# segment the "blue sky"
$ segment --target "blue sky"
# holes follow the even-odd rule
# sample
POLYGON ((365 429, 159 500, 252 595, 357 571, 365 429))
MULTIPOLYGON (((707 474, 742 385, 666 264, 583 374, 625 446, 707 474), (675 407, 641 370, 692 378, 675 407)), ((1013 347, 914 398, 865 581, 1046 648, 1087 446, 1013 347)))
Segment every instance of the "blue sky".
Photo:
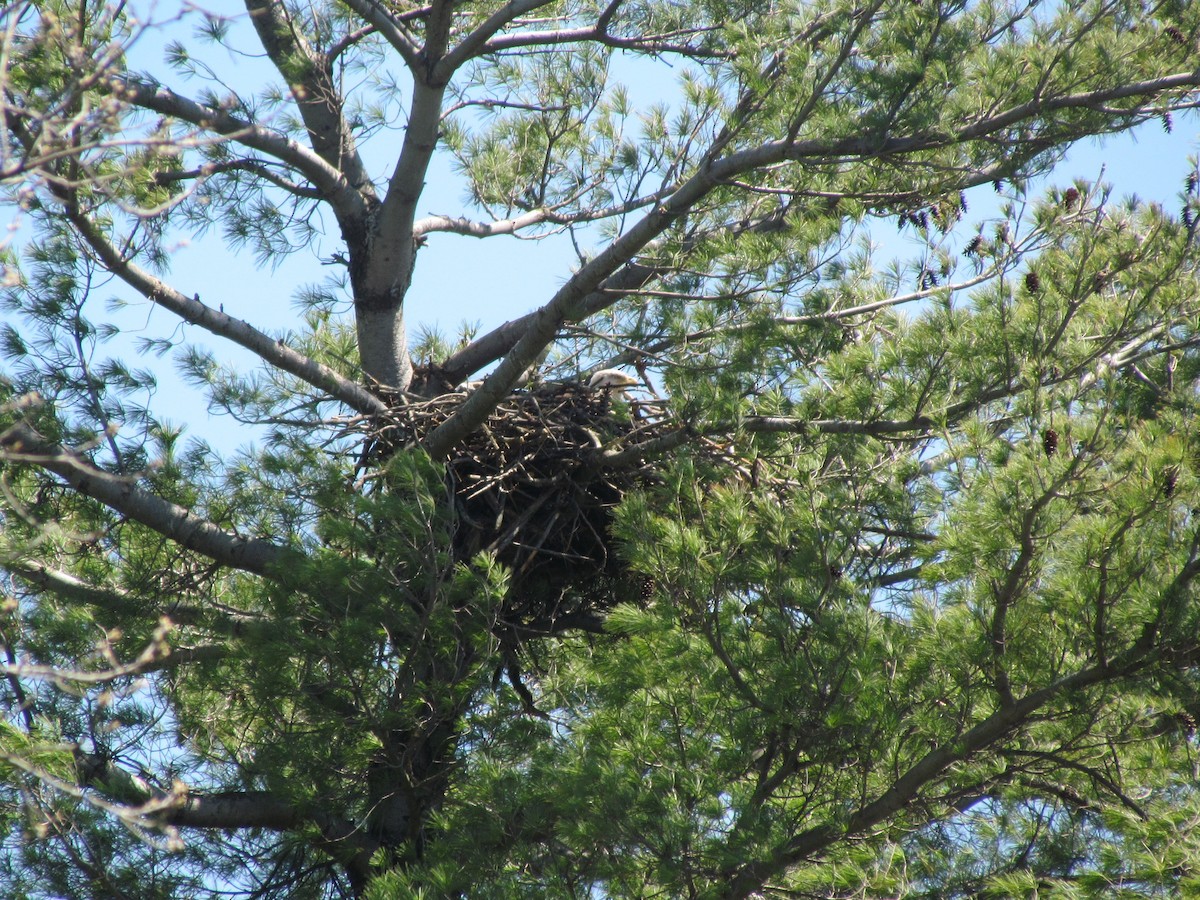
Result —
MULTIPOLYGON (((435 233, 420 254, 406 309, 411 332, 423 324, 453 335, 462 321, 479 322, 484 332, 545 302, 570 273, 575 256, 568 236, 561 235, 537 241, 502 236, 482 240, 435 233)), ((215 232, 198 241, 178 236, 169 281, 186 294, 198 293, 204 301, 267 331, 278 331, 295 326, 297 315, 293 300, 298 289, 323 279, 331 272, 319 262, 340 248, 340 241, 330 219, 325 238, 283 260, 276 269, 256 265, 252 252, 232 253, 215 232)), ((1189 167, 1188 157, 1200 148, 1200 121, 1178 116, 1171 134, 1155 121, 1128 135, 1079 144, 1048 180, 1061 186, 1078 177, 1094 180, 1100 176, 1113 184, 1117 195, 1132 194, 1161 201, 1173 210, 1189 167)), ((177 425, 186 424, 191 435, 201 435, 221 451, 233 450, 251 437, 244 428, 226 418, 206 416, 204 399, 180 382, 170 361, 141 360, 161 374, 156 409, 177 425)), ((120 319, 130 336, 161 337, 174 334, 247 367, 253 362, 250 356, 141 299, 122 294, 130 304, 120 319)), ((240 90, 253 93, 253 81, 268 75, 265 61, 212 48, 205 50, 188 39, 188 30, 176 24, 148 31, 131 57, 132 66, 163 73, 161 50, 168 39, 180 39, 221 66, 236 65, 240 90)), ((471 213, 464 200, 464 187, 444 158, 436 160, 419 213, 471 213)), ((640 66, 617 69, 630 88, 636 105, 670 95, 674 71, 663 68, 645 69, 640 66)), ((966 225, 993 214, 998 200, 989 186, 972 192, 966 225)), ((893 222, 875 230, 884 258, 918 250, 897 237, 893 222)), ((228 0, 205 3, 206 8, 228 13, 244 28, 244 9, 228 0)), ((109 294, 95 297, 91 317, 98 321, 109 294)), ((160 5, 152 18, 162 21, 171 19, 170 9, 160 5)), ((165 82, 186 91, 189 84, 163 76, 165 82)), ((250 38, 235 39, 234 46, 250 50, 250 38)), ((108 352, 121 352, 124 340, 108 352)))

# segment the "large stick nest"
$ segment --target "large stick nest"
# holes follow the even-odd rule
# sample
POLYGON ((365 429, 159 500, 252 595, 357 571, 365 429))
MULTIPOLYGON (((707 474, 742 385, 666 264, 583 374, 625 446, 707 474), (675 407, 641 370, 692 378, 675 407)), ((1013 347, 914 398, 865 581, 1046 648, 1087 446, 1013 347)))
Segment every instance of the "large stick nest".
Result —
MULTIPOLYGON (((457 447, 445 461, 448 492, 454 497, 456 526, 452 546, 456 560, 468 561, 481 551, 490 552, 512 572, 511 587, 498 625, 515 636, 557 633, 569 628, 599 629, 604 611, 619 601, 639 599, 651 589, 649 578, 629 571, 615 550, 611 529, 611 512, 627 492, 655 478, 652 462, 604 466, 601 450, 644 442, 679 427, 664 416, 662 401, 615 400, 607 390, 592 390, 578 384, 544 384, 511 394, 501 401, 484 425, 457 447)), ((449 418, 469 395, 458 390, 426 400, 400 403, 372 422, 373 455, 383 456, 414 443, 449 418)))

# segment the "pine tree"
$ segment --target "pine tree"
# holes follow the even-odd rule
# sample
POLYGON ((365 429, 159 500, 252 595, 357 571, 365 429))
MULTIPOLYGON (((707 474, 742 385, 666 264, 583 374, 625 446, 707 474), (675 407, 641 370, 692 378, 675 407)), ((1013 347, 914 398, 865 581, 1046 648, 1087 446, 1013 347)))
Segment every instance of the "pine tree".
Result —
MULTIPOLYGON (((1181 167, 1180 209, 1127 199, 1059 168, 1070 145, 1157 121, 1177 128, 1200 99, 1200 5, 1187 3, 892 0, 429 3, 248 0, 238 15, 82 0, 42 0, 3 8, 1 184, 14 229, 3 251, 0 406, 3 894, 15 897, 752 897, 1181 896, 1200 889, 1200 799, 1194 787, 1200 651, 1200 286, 1194 230, 1200 187, 1181 167), (424 247, 453 243, 468 266, 476 247, 517 237, 572 242, 577 262, 518 319, 453 340, 404 319, 424 247), (297 294, 296 320, 280 334, 255 328, 255 296, 203 297, 171 277, 172 247, 206 232, 206 254, 252 254, 297 294), (187 436, 156 397, 156 356, 168 358, 245 439, 235 454, 187 436), (161 333, 124 335, 111 298, 147 301, 221 349, 161 333), (460 211, 426 214, 424 186, 444 160, 466 191, 460 211), (865 236, 898 226, 918 252, 908 264, 881 267, 865 236), (318 286, 290 279, 319 237, 337 243, 318 286), (623 84, 653 71, 659 102, 641 106, 623 84), (152 72, 138 42, 171 37, 152 72)), ((497 284, 522 281, 516 266, 489 273, 497 284)))

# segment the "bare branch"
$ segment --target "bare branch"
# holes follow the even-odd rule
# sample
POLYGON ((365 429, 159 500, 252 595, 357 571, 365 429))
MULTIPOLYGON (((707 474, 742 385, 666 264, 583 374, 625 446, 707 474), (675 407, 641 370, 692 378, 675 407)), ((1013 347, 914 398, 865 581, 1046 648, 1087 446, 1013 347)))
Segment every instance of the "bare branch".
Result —
POLYGON ((510 235, 522 230, 539 224, 570 225, 587 223, 623 215, 655 203, 669 195, 670 190, 663 190, 634 198, 625 202, 595 209, 584 209, 574 213, 562 213, 558 211, 561 207, 539 208, 516 217, 488 223, 443 215, 432 215, 419 220, 414 224, 414 236, 437 232, 445 232, 481 238, 499 235, 510 235))
POLYGON ((565 112, 569 107, 562 105, 547 105, 543 103, 531 103, 485 98, 483 99, 465 99, 457 102, 443 111, 443 120, 463 109, 477 107, 491 111, 497 109, 516 110, 543 113, 548 111, 557 112, 565 112))
POLYGON ((348 33, 336 41, 326 52, 324 56, 324 67, 330 71, 341 55, 370 35, 379 31, 374 25, 368 25, 348 33))
POLYGON ((420 71, 420 50, 401 25, 405 18, 416 18, 429 13, 428 7, 406 13, 402 16, 396 16, 382 4, 373 0, 344 0, 346 6, 359 15, 373 27, 401 57, 407 66, 414 74, 420 71))
POLYGON ((495 38, 487 42, 482 49, 481 53, 495 53, 519 48, 589 42, 616 49, 636 51, 651 54, 675 54, 697 59, 723 59, 733 57, 732 52, 706 48, 691 44, 675 42, 677 38, 708 33, 718 30, 713 26, 628 38, 615 37, 598 25, 586 28, 521 32, 495 38))
POLYGON ((454 217, 447 215, 434 215, 425 217, 414 224, 414 235, 418 236, 430 233, 442 232, 480 238, 502 235, 512 235, 521 230, 552 220, 553 214, 548 208, 534 209, 518 217, 490 222, 482 222, 468 219, 464 217, 454 217))

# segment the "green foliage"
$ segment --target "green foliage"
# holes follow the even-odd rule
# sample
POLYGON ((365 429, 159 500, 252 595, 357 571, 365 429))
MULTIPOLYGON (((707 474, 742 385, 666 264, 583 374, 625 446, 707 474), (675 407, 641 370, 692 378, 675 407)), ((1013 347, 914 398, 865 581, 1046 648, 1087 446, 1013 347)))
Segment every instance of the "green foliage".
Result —
POLYGON ((253 3, 249 21, 189 10, 163 28, 165 71, 133 72, 137 42, 158 30, 131 8, 60 0, 5 12, 2 186, 17 225, 3 256, 0 405, 0 887, 11 897, 877 897, 1155 897, 1200 891, 1196 719, 1200 714, 1200 363, 1197 171, 1183 172, 1180 214, 1083 181, 1030 188, 1072 144, 1194 108, 1200 4, 1092 0, 1052 3, 709 0, 450 5, 253 3), (551 241, 568 231, 579 263, 530 318, 449 335, 403 318, 405 294, 425 243, 512 233, 551 241), (657 395, 561 393, 610 411, 609 427, 531 431, 517 450, 564 464, 535 476, 544 494, 485 523, 466 501, 487 489, 491 420, 436 454, 433 430, 495 400, 472 377, 505 392, 615 366, 635 366, 657 395), (182 236, 247 251, 286 278, 288 257, 324 241, 336 276, 298 288, 294 325, 269 336, 246 324, 255 299, 224 294, 221 306, 170 285, 170 250, 182 236), (188 433, 156 394, 164 357, 245 439, 226 455, 188 433), (128 293, 257 355, 256 368, 175 332, 129 335, 128 293), (544 551, 546 530, 588 527, 608 557, 506 565, 502 543, 544 551), (463 214, 426 215, 421 191, 436 153, 462 182, 463 214), (409 341, 388 351, 417 370, 411 383, 384 381, 372 349, 383 325, 409 341), (897 222, 913 256, 885 267, 871 242, 897 222), (601 499, 608 520, 570 517, 566 478, 601 499), (546 602, 544 628, 511 612, 546 602), (601 494, 614 470, 635 488, 601 494), (595 582, 542 574, 580 568, 595 582))

